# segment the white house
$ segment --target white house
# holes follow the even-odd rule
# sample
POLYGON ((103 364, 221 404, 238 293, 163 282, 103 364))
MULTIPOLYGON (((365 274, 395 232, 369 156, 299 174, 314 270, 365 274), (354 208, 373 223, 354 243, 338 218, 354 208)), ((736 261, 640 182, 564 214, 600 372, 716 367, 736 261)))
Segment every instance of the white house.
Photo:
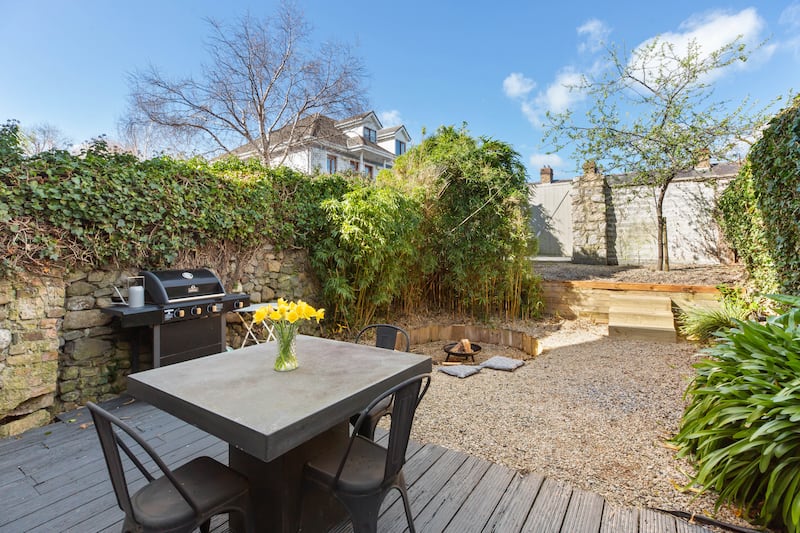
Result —
MULTIPOLYGON (((391 168, 396 157, 405 153, 410 144, 411 139, 404 125, 384 129, 375 112, 371 111, 338 121, 320 114, 310 115, 299 120, 296 125, 282 128, 273 132, 270 136, 271 165, 282 164, 302 172, 311 173, 317 171, 328 173, 351 171, 359 172, 372 179, 381 168, 391 168)), ((256 157, 257 152, 250 143, 231 151, 238 157, 244 159, 256 157)))

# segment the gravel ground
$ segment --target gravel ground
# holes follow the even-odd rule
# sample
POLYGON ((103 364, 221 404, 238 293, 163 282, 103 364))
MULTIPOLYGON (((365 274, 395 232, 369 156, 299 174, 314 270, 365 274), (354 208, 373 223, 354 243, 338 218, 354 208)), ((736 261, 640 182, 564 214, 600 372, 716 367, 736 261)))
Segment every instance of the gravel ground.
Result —
POLYGON ((524 366, 511 373, 485 369, 473 376, 462 379, 449 376, 435 370, 443 358, 442 342, 412 346, 412 351, 433 356, 435 364, 431 388, 419 408, 411 437, 421 442, 437 444, 483 458, 523 472, 537 472, 599 494, 615 504, 682 510, 713 516, 725 522, 747 525, 726 507, 715 513, 713 495, 680 491, 693 469, 686 461, 678 460, 667 442, 677 429, 685 404, 682 396, 693 374, 692 363, 697 360, 697 346, 684 342, 673 344, 612 340, 607 337, 607 326, 581 321, 547 321, 514 325, 537 335, 545 351, 534 359, 512 348, 483 344, 478 361, 496 354, 528 359, 524 366))
MULTIPOLYGON (((526 360, 526 364, 512 373, 485 369, 469 378, 459 379, 436 371, 445 355, 442 342, 413 346, 411 351, 431 355, 435 363, 431 388, 418 410, 411 436, 420 442, 437 444, 489 460, 523 472, 537 472, 594 492, 615 504, 679 510, 704 514, 725 522, 748 526, 726 506, 714 513, 714 494, 697 495, 679 489, 689 481, 693 468, 684 460, 678 460, 667 441, 677 431, 685 405, 683 394, 694 373, 691 365, 697 360, 698 346, 685 342, 670 344, 608 339, 607 326, 584 320, 568 321, 549 319, 500 325, 532 334, 540 340, 544 352, 534 359, 519 350, 483 343, 477 362, 497 354, 526 360)), ((668 273, 642 267, 615 267, 552 262, 536 262, 533 269, 546 280, 610 280, 626 282, 699 285, 742 284, 747 274, 739 265, 693 266, 674 265, 668 273)), ((397 323, 410 328, 427 323, 463 322, 460 318, 439 316, 398 319, 397 323)))
POLYGON ((659 271, 649 267, 624 266, 585 265, 562 262, 554 262, 540 261, 533 264, 534 272, 540 275, 546 280, 603 280, 638 283, 675 284, 710 285, 726 284, 730 285, 743 283, 747 276, 746 271, 742 265, 672 265, 670 271, 659 271))

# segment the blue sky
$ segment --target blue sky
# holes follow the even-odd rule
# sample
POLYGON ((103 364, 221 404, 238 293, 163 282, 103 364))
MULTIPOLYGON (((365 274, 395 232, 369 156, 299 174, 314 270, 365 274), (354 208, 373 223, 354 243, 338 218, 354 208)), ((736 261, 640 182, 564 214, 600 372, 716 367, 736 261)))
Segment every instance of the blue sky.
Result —
MULTIPOLYGON (((510 143, 520 154, 535 182, 544 163, 553 166, 557 180, 571 178, 581 162, 572 161, 569 153, 545 155, 540 121, 545 111, 569 107, 579 111, 584 104, 562 89, 562 82, 591 69, 601 57, 596 45, 601 39, 632 49, 658 35, 680 42, 690 37, 714 47, 741 34, 747 43, 767 42, 745 65, 716 79, 715 98, 739 102, 747 95, 763 104, 800 89, 800 1, 714 2, 676 0, 654 3, 639 1, 593 2, 470 1, 402 2, 296 0, 320 41, 332 38, 354 44, 369 73, 367 92, 371 105, 386 125, 405 124, 415 142, 441 125, 457 125, 466 122, 472 135, 492 137, 510 143)), ((275 11, 277 1, 213 0, 138 0, 134 2, 74 0, 0 0, 0 32, 4 44, 0 59, 0 122, 16 118, 24 127, 44 123, 53 124, 76 143, 104 134, 113 140, 117 135, 117 121, 125 113, 128 91, 127 74, 152 64, 175 77, 198 72, 206 58, 204 40, 210 33, 205 17, 232 22, 246 12, 265 16, 275 11)))

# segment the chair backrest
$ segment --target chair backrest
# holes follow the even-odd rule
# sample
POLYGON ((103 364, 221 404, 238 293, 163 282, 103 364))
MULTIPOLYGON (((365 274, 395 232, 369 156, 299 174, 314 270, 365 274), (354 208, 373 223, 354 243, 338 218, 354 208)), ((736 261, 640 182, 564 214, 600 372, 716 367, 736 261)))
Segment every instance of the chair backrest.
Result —
MULTIPOLYGON (((398 474, 404 464, 411 429, 416 409, 430 386, 430 374, 422 374, 417 376, 410 378, 386 391, 374 400, 361 412, 358 420, 355 425, 351 439, 351 443, 356 438, 364 438, 358 436, 358 431, 362 423, 366 423, 369 418, 370 411, 385 398, 394 395, 394 402, 389 433, 384 479, 388 479, 398 474)), ((350 449, 349 446, 336 477, 336 481, 346 462, 350 449)))
POLYGON ((92 402, 88 402, 87 407, 91 413, 101 446, 118 503, 121 509, 130 517, 135 518, 132 506, 124 467, 119 450, 121 449, 148 481, 153 481, 154 477, 143 464, 133 451, 115 430, 115 426, 126 434, 147 454, 174 486, 196 513, 198 512, 198 505, 176 480, 170 470, 156 453, 135 430, 121 420, 92 402))
POLYGON ((396 349, 398 334, 403 338, 403 346, 401 351, 410 351, 410 337, 407 331, 398 326, 387 324, 372 324, 361 329, 356 336, 355 341, 357 344, 364 334, 372 330, 375 332, 375 346, 386 349, 396 349))

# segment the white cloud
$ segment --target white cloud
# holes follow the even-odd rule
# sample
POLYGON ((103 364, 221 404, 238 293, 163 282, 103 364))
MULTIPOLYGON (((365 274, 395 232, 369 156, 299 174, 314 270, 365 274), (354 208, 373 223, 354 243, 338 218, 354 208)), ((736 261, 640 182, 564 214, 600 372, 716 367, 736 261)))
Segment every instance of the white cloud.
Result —
MULTIPOLYGON (((539 153, 530 155, 528 160, 529 164, 532 169, 540 169, 545 166, 549 166, 555 169, 560 168, 564 166, 564 160, 557 154, 537 154, 539 153)), ((559 179, 555 176, 554 174, 554 179, 559 179)))
MULTIPOLYGON (((758 14, 755 8, 748 8, 736 13, 732 13, 724 11, 712 11, 693 16, 682 23, 678 32, 668 32, 655 37, 661 42, 671 43, 677 56, 685 56, 691 42, 698 46, 700 54, 709 54, 738 39, 752 51, 757 47, 763 39, 761 35, 766 23, 758 14)), ((644 47, 653 42, 653 38, 640 44, 630 57, 632 62, 638 61, 637 57, 644 47)), ((759 51, 764 57, 768 57, 774 50, 774 46, 765 46, 759 51)), ((723 72, 710 73, 709 80, 721 76, 723 72)), ((654 65, 641 65, 653 70, 665 65, 654 65)))
POLYGON ((390 127, 403 125, 403 121, 400 112, 397 110, 390 110, 386 111, 382 111, 378 113, 379 119, 384 127, 390 127))
POLYGON ((536 87, 535 81, 526 77, 521 73, 515 72, 507 76, 503 81, 503 89, 506 96, 513 99, 524 98, 536 87))
POLYGON ((537 107, 546 111, 557 113, 563 112, 570 108, 573 104, 583 99, 584 95, 579 88, 583 80, 583 75, 570 68, 566 68, 559 73, 553 83, 548 86, 545 92, 539 94, 536 99, 537 107))
POLYGON ((790 36, 785 44, 795 55, 795 57, 800 58, 800 36, 797 35, 800 30, 800 2, 794 2, 782 11, 779 18, 779 23, 786 28, 786 33, 790 36))
POLYGON ((578 49, 581 52, 596 52, 601 50, 611 30, 605 23, 597 19, 591 19, 576 29, 578 34, 586 39, 578 44, 578 49))

